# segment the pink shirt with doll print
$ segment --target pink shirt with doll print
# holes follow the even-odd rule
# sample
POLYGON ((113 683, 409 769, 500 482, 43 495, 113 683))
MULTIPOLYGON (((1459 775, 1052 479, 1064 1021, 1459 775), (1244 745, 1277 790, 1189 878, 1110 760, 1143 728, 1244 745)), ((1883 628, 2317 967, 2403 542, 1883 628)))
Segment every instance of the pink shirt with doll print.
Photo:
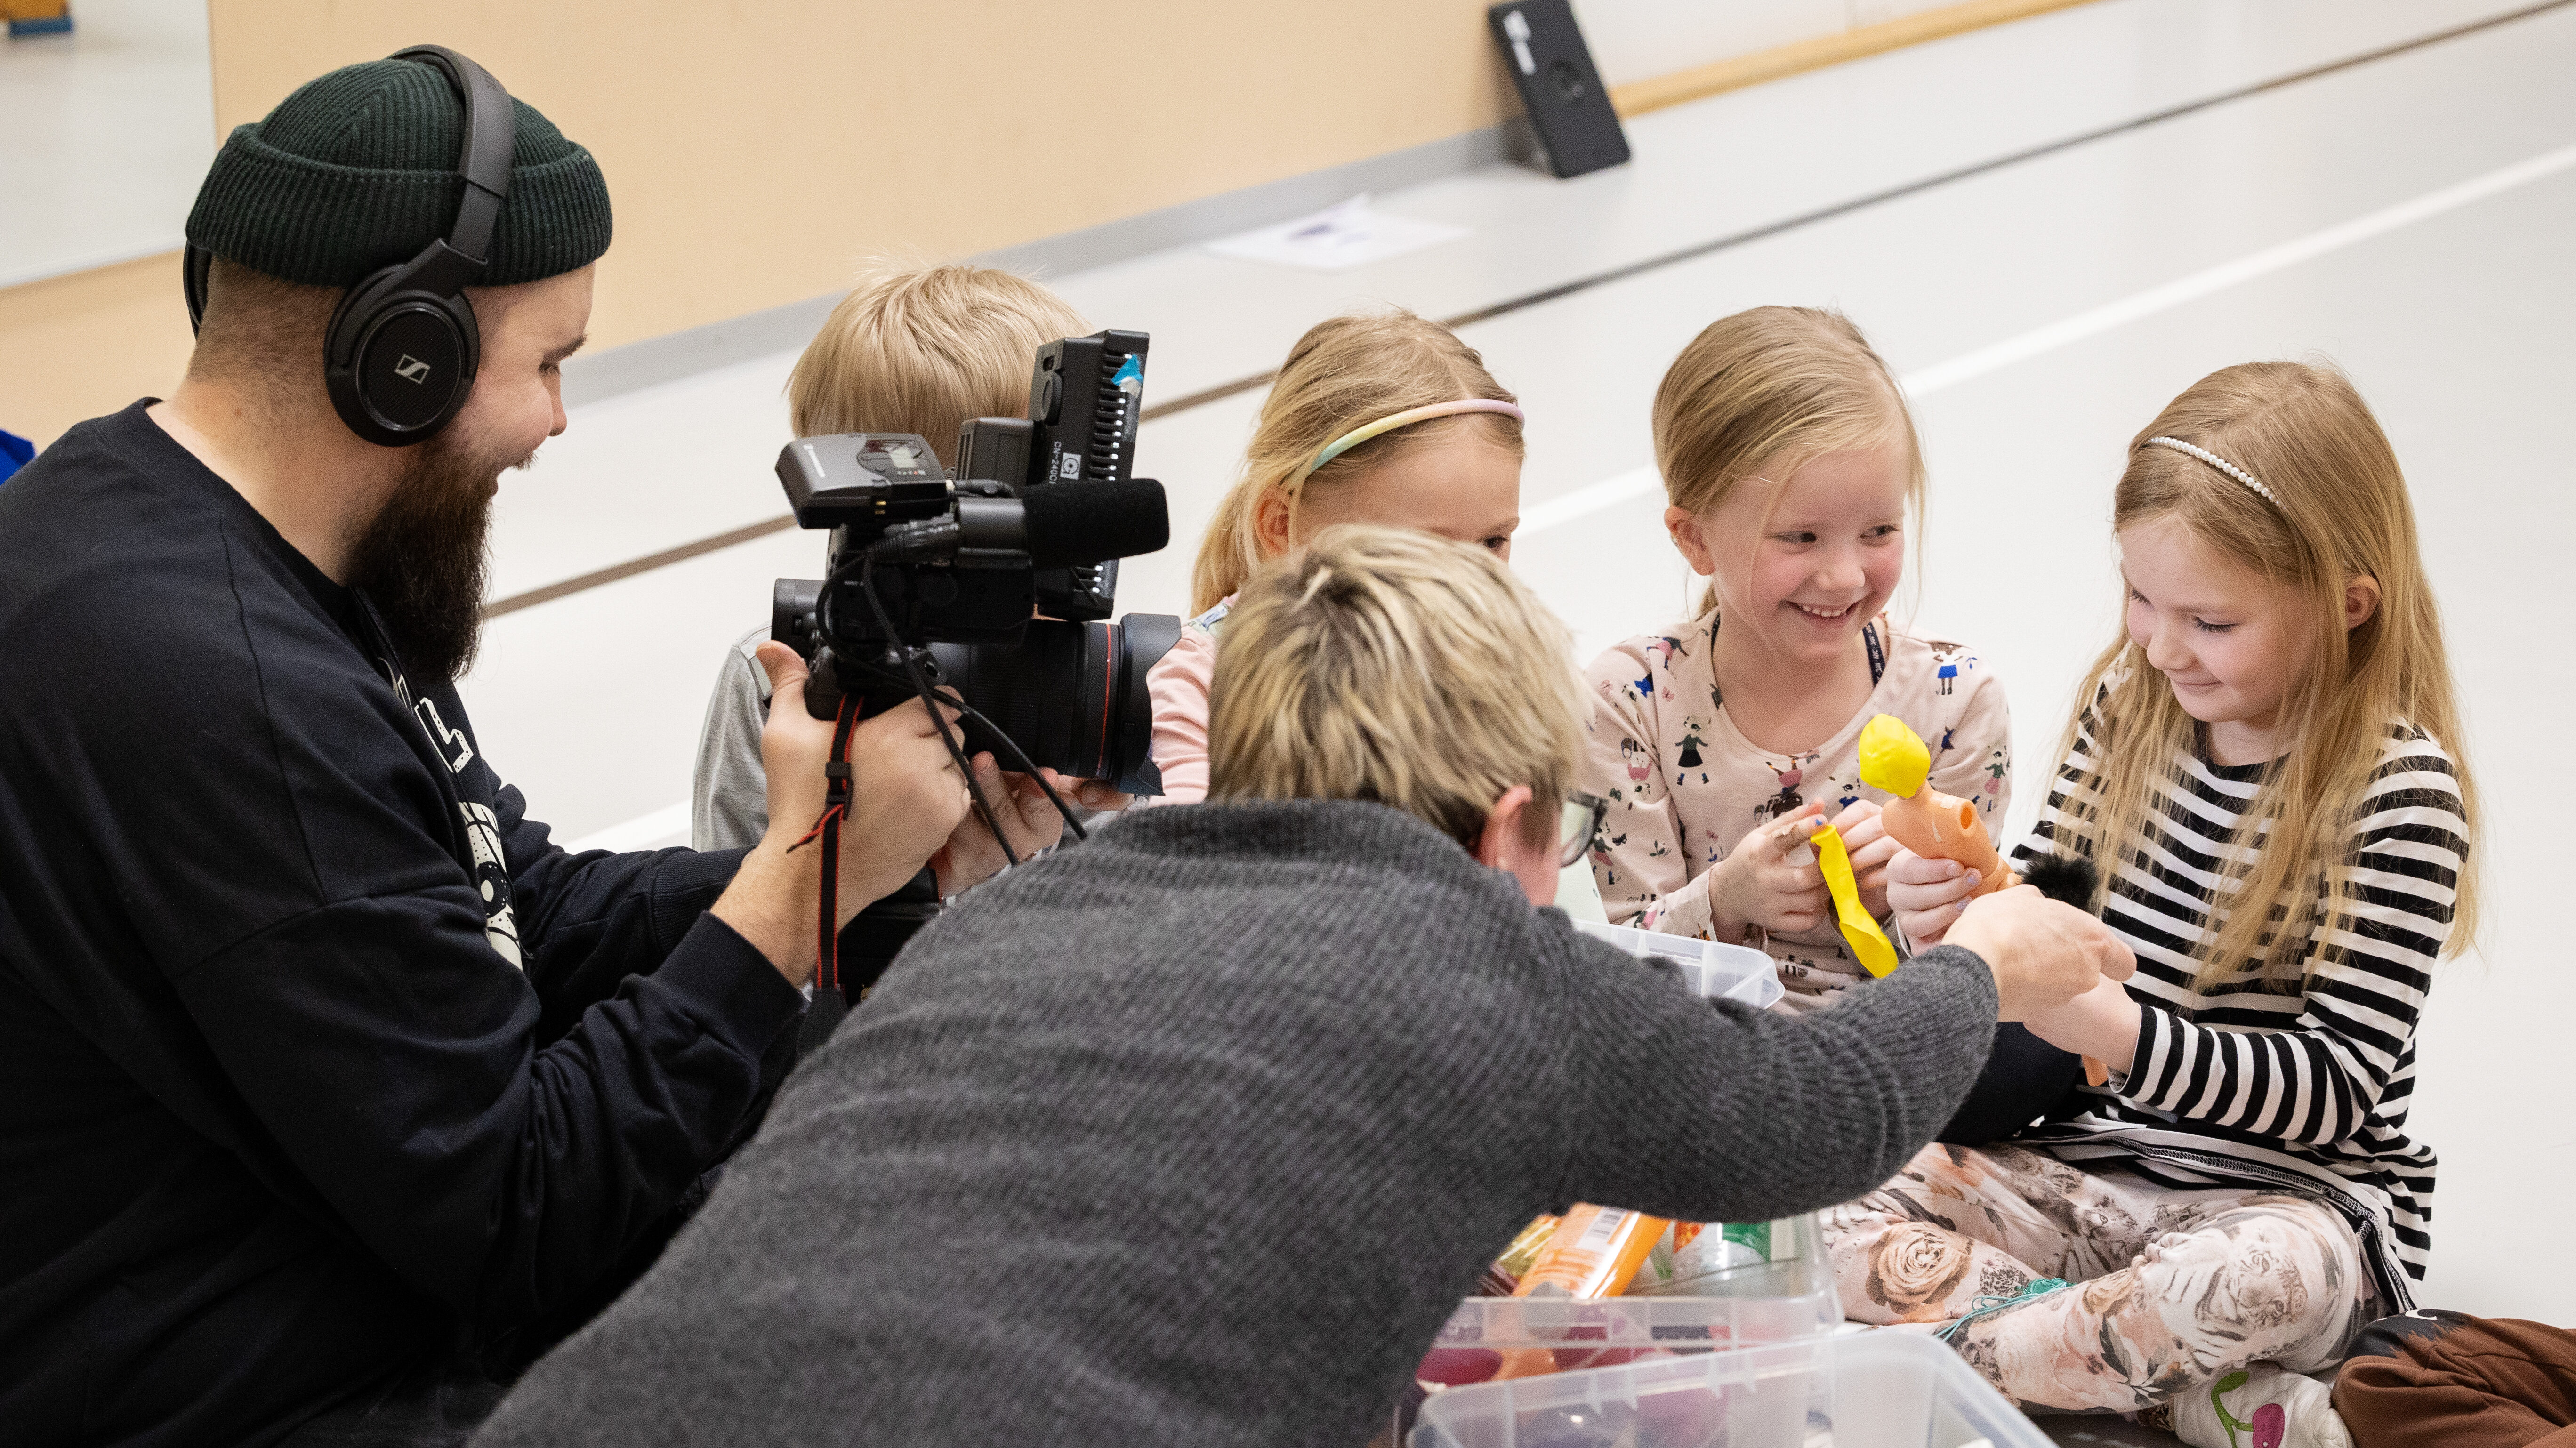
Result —
MULTIPOLYGON (((1609 802, 1591 857, 1604 908, 1611 923, 1711 939, 1710 873, 1753 829, 1809 803, 1820 803, 1828 821, 1857 799, 1883 804, 1888 796, 1859 782, 1856 741, 1867 719, 1884 712, 1903 719, 1932 749, 1931 787, 1977 803, 1992 834, 2000 831, 2010 792, 2009 719, 2005 691, 1988 663, 1962 645, 1899 634, 1883 615, 1864 628, 1864 641, 1875 646, 1876 684, 1867 703, 1830 740, 1791 757, 1760 750, 1737 730, 1720 700, 1709 660, 1715 617, 1707 613, 1662 633, 1634 637, 1604 652, 1586 672, 1594 699, 1579 787, 1609 802)), ((1770 934, 1766 942, 1794 1008, 1819 1005, 1866 975, 1830 921, 1812 931, 1770 934)))

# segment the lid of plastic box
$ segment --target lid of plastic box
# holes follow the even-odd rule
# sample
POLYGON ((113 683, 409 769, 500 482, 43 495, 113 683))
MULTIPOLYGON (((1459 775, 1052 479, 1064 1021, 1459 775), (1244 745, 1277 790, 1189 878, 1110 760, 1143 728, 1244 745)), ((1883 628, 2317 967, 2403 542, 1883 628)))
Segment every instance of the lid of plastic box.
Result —
POLYGON ((1705 998, 1724 998, 1766 1010, 1786 994, 1769 954, 1746 947, 1581 920, 1573 922, 1578 930, 1636 957, 1665 959, 1674 963, 1693 992, 1705 998))
POLYGON ((1449 1389, 1427 1399, 1407 1440, 1410 1448, 1531 1448, 1618 1443, 1635 1448, 1693 1448, 1717 1441, 1736 1448, 1791 1448, 1826 1440, 1838 1448, 1967 1448, 1981 1440, 1992 1448, 2051 1448, 2051 1440, 1951 1349, 1928 1336, 1882 1330, 1740 1350, 1656 1359, 1449 1389))

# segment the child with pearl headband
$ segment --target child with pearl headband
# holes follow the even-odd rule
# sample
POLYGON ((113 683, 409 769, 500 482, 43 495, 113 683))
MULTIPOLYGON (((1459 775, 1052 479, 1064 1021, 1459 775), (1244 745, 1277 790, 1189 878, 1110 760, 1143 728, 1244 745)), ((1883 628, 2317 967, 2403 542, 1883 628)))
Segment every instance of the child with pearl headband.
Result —
POLYGON ((1400 309, 1335 317, 1312 327, 1291 350, 1262 408, 1240 479, 1221 501, 1195 561, 1192 617, 1177 644, 1148 674, 1154 713, 1153 751, 1166 791, 1155 803, 1193 803, 1207 792, 1209 694, 1218 637, 1236 592, 1256 569, 1337 523, 1375 523, 1414 529, 1489 549, 1507 560, 1518 519, 1522 411, 1470 347, 1445 326, 1400 309))
MULTIPOLYGON (((2384 433, 2347 379, 2324 367, 2270 362, 2222 369, 2182 393, 2133 442, 2113 500, 2126 600, 2125 628, 2084 679, 2046 808, 2016 859, 2081 854, 2100 867, 2102 917, 2137 953, 2135 978, 2028 1021, 2038 1037, 2107 1062, 2113 1075, 2006 1146, 1928 1150, 1881 1190, 1827 1216, 1846 1311, 1874 1322, 1933 1322, 2007 1394, 2048 1407, 2132 1411, 2204 1448, 2240 1441, 2236 1429, 2293 1448, 2349 1442, 2311 1370, 2334 1363, 2373 1317, 2407 1311, 2427 1262, 2435 1154, 2405 1133, 2416 1065, 2413 1037, 2435 966, 2470 943, 2479 899, 2469 849, 2478 815, 2435 603, 2421 562, 2405 480, 2384 433)), ((1887 892, 1910 939, 1933 942, 1956 920, 1967 887, 1954 864, 1897 856, 1887 892)))

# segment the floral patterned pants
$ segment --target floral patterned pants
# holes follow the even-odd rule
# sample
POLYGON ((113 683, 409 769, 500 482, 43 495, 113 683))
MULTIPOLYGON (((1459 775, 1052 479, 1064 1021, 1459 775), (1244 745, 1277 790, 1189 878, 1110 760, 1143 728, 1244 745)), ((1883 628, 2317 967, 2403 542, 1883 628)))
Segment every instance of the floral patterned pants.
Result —
POLYGON ((1935 1144, 1880 1190, 1822 1214, 1846 1315, 1879 1324, 1941 1323, 1992 1307, 1951 1334, 1952 1345, 2005 1394, 2026 1403, 2061 1409, 2139 1410, 2260 1359, 2302 1372, 2338 1361, 2350 1336, 2372 1319, 2375 1296, 2356 1235, 2337 1213, 2303 1198, 2230 1189, 2172 1191, 2125 1172, 2090 1173, 2021 1147, 1961 1148, 1935 1144), (2026 1285, 2040 1278, 2063 1278, 2070 1286, 2015 1301, 2026 1285))

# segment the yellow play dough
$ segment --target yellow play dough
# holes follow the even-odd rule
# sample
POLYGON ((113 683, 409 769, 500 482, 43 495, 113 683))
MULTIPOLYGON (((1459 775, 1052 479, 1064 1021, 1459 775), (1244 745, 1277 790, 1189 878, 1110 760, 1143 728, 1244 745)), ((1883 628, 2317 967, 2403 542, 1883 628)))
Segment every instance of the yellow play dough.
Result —
POLYGON ((1899 717, 1879 713, 1865 725, 1856 744, 1860 776, 1863 782, 1899 798, 1910 798, 1925 785, 1931 760, 1926 744, 1899 717))

